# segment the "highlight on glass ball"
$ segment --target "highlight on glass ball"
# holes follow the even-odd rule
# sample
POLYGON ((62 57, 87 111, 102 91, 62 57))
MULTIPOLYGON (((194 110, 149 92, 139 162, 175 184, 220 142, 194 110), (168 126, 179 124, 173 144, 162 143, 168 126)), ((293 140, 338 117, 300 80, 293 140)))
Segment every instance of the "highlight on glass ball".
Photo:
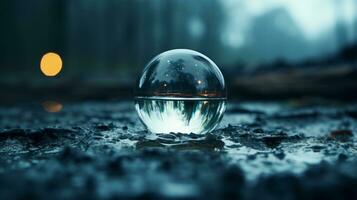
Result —
POLYGON ((204 134, 214 130, 221 120, 226 108, 226 88, 224 78, 221 72, 215 63, 206 56, 196 51, 184 49, 175 49, 160 54, 151 60, 144 69, 139 79, 135 93, 135 107, 141 120, 150 132, 157 133, 187 133, 204 134))

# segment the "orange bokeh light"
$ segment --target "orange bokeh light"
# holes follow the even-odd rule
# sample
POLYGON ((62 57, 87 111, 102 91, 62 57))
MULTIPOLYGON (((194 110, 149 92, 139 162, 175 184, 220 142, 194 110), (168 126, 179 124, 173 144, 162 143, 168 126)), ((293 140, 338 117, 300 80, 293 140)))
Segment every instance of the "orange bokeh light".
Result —
POLYGON ((42 104, 42 105, 45 111, 46 111, 50 113, 56 113, 61 111, 63 107, 63 105, 61 103, 53 101, 47 101, 43 103, 42 104))
POLYGON ((62 69, 62 65, 63 63, 61 57, 56 53, 50 52, 43 55, 43 56, 40 63, 40 68, 42 72, 45 76, 51 76, 49 77, 55 76, 60 73, 60 72, 62 69))

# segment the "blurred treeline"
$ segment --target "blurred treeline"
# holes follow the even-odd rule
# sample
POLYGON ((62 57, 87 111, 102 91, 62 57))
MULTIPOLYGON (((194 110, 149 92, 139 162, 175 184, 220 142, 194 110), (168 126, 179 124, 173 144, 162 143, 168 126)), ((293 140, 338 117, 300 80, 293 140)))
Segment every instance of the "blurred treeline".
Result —
MULTIPOLYGON (((0 39, 0 64, 3 75, 7 71, 16 72, 19 77, 23 73, 38 73, 38 64, 42 55, 49 51, 57 52, 62 56, 66 67, 63 73, 74 74, 89 72, 96 74, 135 73, 141 69, 146 62, 159 53, 173 48, 188 48, 204 53, 217 63, 222 68, 235 68, 251 64, 258 65, 263 62, 285 59, 290 62, 315 57, 324 56, 337 52, 342 48, 357 41, 357 20, 352 11, 357 9, 357 1, 349 5, 351 9, 342 8, 343 3, 350 0, 333 1, 327 0, 321 3, 333 8, 329 22, 336 24, 312 39, 307 37, 304 24, 309 24, 306 20, 299 24, 296 17, 305 15, 304 10, 294 14, 282 1, 272 1, 262 2, 258 1, 232 0, 100 0, 1 0, 0 5, 0 20, 1 24, 0 39), (254 13, 251 8, 257 8, 265 6, 259 15, 254 13)), ((311 9, 318 4, 306 1, 306 4, 298 4, 311 9)), ((321 29, 317 20, 311 19, 316 25, 315 30, 321 29)), ((326 16, 326 10, 317 11, 326 16)))
POLYGON ((262 1, 229 0, 44 0, 0 0, 0 92, 14 95, 12 99, 19 99, 18 95, 42 96, 55 93, 64 96, 98 97, 111 96, 121 88, 120 95, 125 96, 123 91, 129 94, 144 65, 157 54, 170 49, 187 48, 202 52, 215 61, 222 70, 233 94, 242 96, 265 97, 310 95, 321 94, 328 97, 340 95, 347 96, 341 88, 353 90, 357 87, 355 77, 357 66, 357 0, 298 1, 270 0, 262 1), (59 53, 63 57, 64 68, 57 78, 45 78, 40 71, 39 64, 42 55, 51 51, 59 53), (316 12, 316 18, 306 18, 316 12), (296 6, 304 9, 295 10, 296 6))
POLYGON ((1 56, 0 63, 2 70, 9 70, 24 73, 38 72, 38 64, 42 55, 49 51, 58 52, 63 58, 67 73, 89 71, 96 73, 114 73, 119 70, 120 72, 140 70, 150 58, 163 51, 175 48, 191 48, 208 55, 214 59, 219 59, 223 48, 221 40, 221 33, 225 25, 225 13, 221 1, 213 0, 196 0, 192 1, 176 0, 108 0, 103 1, 93 0, 36 0, 26 1, 15 0, 0 2, 1 11, 0 18, 2 29, 0 33, 1 49, 1 56))

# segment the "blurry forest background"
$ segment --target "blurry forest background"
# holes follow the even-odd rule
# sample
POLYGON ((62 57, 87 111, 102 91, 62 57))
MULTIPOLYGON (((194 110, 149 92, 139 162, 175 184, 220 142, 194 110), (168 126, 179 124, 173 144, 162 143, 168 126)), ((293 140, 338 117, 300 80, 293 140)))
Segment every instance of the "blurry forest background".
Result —
POLYGON ((321 96, 354 99, 357 95, 356 65, 357 51, 357 0, 301 0, 297 1, 279 0, 191 0, 40 0, 23 1, 19 0, 2 0, 0 4, 0 83, 3 101, 13 102, 15 100, 40 97, 45 99, 53 96, 79 99, 112 98, 117 99, 130 97, 136 79, 147 62, 156 55, 169 49, 184 48, 196 50, 210 57, 223 71, 230 90, 230 96, 235 97, 269 98, 294 97, 317 94, 321 96), (40 72, 39 63, 43 54, 51 51, 61 54, 64 64, 63 69, 59 76, 52 78, 44 77, 40 72))

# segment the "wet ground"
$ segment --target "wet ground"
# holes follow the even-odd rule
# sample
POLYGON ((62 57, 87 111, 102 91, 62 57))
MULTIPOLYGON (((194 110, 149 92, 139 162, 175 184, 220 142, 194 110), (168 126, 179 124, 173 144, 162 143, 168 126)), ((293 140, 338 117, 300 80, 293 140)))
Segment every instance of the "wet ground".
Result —
POLYGON ((133 199, 231 199, 235 198, 248 199, 344 199, 357 199, 357 147, 356 143, 357 123, 357 103, 315 103, 299 101, 285 101, 283 102, 230 102, 223 121, 215 131, 208 135, 182 134, 152 134, 147 132, 140 122, 131 102, 106 103, 102 102, 72 103, 61 105, 53 103, 41 105, 31 104, 13 107, 0 106, 0 199, 27 199, 31 198, 50 199, 110 199, 118 197, 133 199))

